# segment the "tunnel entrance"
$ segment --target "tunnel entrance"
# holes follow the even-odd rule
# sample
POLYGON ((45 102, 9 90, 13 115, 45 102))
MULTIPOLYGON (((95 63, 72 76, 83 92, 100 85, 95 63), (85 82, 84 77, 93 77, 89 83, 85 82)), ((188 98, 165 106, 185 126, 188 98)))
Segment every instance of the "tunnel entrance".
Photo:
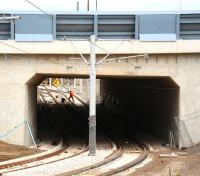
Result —
MULTIPOLYGON (((174 117, 177 117, 179 113, 179 88, 177 84, 169 77, 137 77, 133 78, 111 78, 101 79, 101 91, 100 89, 103 105, 123 119, 125 128, 129 128, 135 130, 143 131, 146 133, 163 139, 168 143, 170 139, 171 132, 175 135, 177 135, 173 132, 174 128, 174 117)), ((177 139, 177 136, 173 136, 173 137, 177 139)), ((178 146, 178 140, 176 144, 178 146)))
MULTIPOLYGON (((97 138, 100 137, 105 128, 100 127, 107 125, 106 129, 112 126, 120 126, 120 130, 116 128, 116 134, 121 135, 119 134, 128 128, 130 133, 141 131, 145 134, 157 137, 169 144, 169 135, 171 130, 173 133, 174 124, 173 117, 177 117, 179 113, 179 86, 169 77, 128 77, 124 78, 120 77, 97 77, 97 138)), ((88 129, 89 103, 89 98, 88 94, 89 90, 89 80, 85 77, 78 78, 70 77, 64 77, 63 82, 59 76, 50 77, 51 75, 37 75, 32 80, 32 84, 28 84, 29 104, 30 115, 29 118, 35 135, 39 142, 46 140, 56 144, 59 135, 65 138, 75 137, 79 140, 83 135, 87 142, 89 134, 88 129), (75 101, 69 101, 69 90, 73 90, 75 95, 75 101), (61 84, 65 85, 62 88, 61 84)), ((178 146, 178 140, 177 136, 173 136, 177 141, 178 146)))
POLYGON ((84 79, 69 77, 71 78, 47 78, 43 80, 41 84, 37 86, 37 122, 38 126, 37 131, 39 142, 48 142, 49 139, 52 144, 58 144, 60 137, 68 146, 69 141, 72 141, 76 143, 76 140, 82 141, 83 145, 87 145, 88 141, 88 112, 89 114, 88 105, 88 80, 84 79))

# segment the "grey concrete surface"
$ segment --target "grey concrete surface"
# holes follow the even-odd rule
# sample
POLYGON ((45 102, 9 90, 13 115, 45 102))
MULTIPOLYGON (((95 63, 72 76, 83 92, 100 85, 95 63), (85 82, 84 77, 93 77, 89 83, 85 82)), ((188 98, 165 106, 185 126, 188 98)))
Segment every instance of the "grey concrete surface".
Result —
MULTIPOLYGON (((35 112, 36 92, 35 88, 44 78, 51 77, 64 77, 68 78, 73 77, 82 78, 88 78, 89 68, 82 60, 69 59, 75 57, 80 57, 77 55, 60 55, 56 54, 52 55, 48 54, 43 55, 35 54, 2 54, 0 57, 0 108, 1 106, 0 117, 1 124, 0 127, 0 133, 3 133, 12 128, 18 123, 24 120, 28 120, 35 134, 36 134, 36 116, 35 112)), ((105 62, 97 66, 97 78, 109 78, 113 77, 117 78, 154 77, 170 77, 176 86, 180 87, 178 98, 169 98, 160 93, 160 97, 163 97, 163 107, 167 106, 171 108, 170 112, 176 112, 175 115, 182 116, 186 114, 198 111, 200 106, 200 76, 200 54, 196 53, 190 54, 162 54, 155 54, 149 55, 149 59, 139 58, 129 59, 118 62, 118 61, 105 62)), ((24 127, 20 127, 16 132, 2 139, 7 142, 23 145, 27 145, 31 144, 30 138, 27 133, 24 127)), ((200 135, 195 135, 200 132, 198 125, 196 125, 197 120, 193 120, 188 127, 195 144, 200 142, 200 135)), ((149 97, 154 97, 153 93, 149 92, 149 97)), ((98 55, 97 59, 102 58, 102 55, 98 55)), ((169 119, 169 114, 166 114, 166 119, 169 119)), ((113 55, 114 58, 122 55, 113 55)), ((147 100, 151 103, 151 98, 147 100)), ((115 89, 122 88, 120 87, 115 87, 115 89)), ((160 115, 156 112, 158 117, 160 115)))

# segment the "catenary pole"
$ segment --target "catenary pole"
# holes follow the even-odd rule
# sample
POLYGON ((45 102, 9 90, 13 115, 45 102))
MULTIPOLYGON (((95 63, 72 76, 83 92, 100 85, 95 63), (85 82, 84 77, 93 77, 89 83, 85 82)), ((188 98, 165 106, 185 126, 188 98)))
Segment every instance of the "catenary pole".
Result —
POLYGON ((90 94, 89 119, 89 155, 92 156, 96 155, 96 62, 95 45, 95 39, 96 41, 95 35, 91 35, 90 40, 91 40, 90 47, 90 94))

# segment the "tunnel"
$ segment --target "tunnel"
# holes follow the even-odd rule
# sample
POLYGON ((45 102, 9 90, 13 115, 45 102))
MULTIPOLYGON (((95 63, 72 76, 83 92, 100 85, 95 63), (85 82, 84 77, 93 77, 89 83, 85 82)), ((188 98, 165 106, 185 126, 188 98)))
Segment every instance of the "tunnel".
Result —
POLYGON ((136 130, 143 131, 147 134, 152 135, 169 142, 169 132, 174 130, 174 117, 177 117, 179 112, 179 87, 171 78, 167 77, 136 77, 134 78, 111 78, 101 79, 101 85, 100 90, 102 98, 102 102, 105 107, 109 109, 123 119, 125 128, 129 128, 128 127, 134 131, 136 130))
MULTIPOLYGON (((99 138, 104 130, 111 128, 111 126, 117 127, 115 133, 118 135, 127 129, 136 136, 140 131, 147 136, 153 136, 163 142, 169 143, 170 131, 173 132, 174 124, 174 117, 177 117, 179 113, 179 86, 169 77, 126 77, 112 76, 106 77, 97 76, 96 93, 97 91, 97 138, 99 138)), ((75 136, 79 139, 84 136, 87 142, 89 134, 88 126, 89 106, 89 81, 87 76, 59 75, 42 75, 36 75, 27 83, 28 95, 29 120, 32 125, 35 137, 38 143, 42 141, 50 141, 56 145, 59 134, 65 138, 68 139, 75 136), (70 88, 74 91, 75 95, 81 99, 85 103, 77 103, 75 100, 75 105, 68 100, 70 88), (61 81, 58 81, 58 85, 54 85, 53 80, 61 80, 62 77, 64 81, 63 83, 64 87, 61 91, 61 81), (48 101, 44 99, 44 96, 48 97, 48 90, 52 94, 48 101), (64 98, 63 103, 61 97, 64 98)), ((178 138, 174 132, 177 147, 178 145, 178 138)))

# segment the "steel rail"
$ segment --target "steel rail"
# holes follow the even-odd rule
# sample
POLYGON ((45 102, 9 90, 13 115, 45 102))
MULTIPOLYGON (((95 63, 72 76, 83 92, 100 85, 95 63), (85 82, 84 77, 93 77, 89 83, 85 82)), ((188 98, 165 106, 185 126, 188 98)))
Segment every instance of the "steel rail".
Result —
POLYGON ((80 174, 84 172, 89 171, 96 168, 100 167, 109 163, 121 157, 122 156, 124 151, 122 147, 119 143, 116 143, 117 149, 118 150, 114 150, 110 155, 106 157, 106 159, 97 163, 84 167, 70 171, 66 172, 65 173, 56 175, 57 176, 68 176, 80 174))
MULTIPOLYGON (((91 171, 95 169, 101 169, 101 167, 103 167, 108 164, 110 164, 121 157, 122 157, 125 151, 123 147, 123 146, 118 144, 119 150, 114 152, 104 160, 98 163, 78 169, 61 174, 55 176, 66 176, 82 174, 87 175, 87 172, 89 176, 90 175, 92 174, 91 171), (89 171, 90 173, 88 173, 89 171)), ((125 171, 137 165, 145 160, 148 156, 148 149, 146 145, 142 141, 138 141, 137 143, 140 147, 142 151, 140 155, 135 159, 128 163, 118 167, 118 168, 112 170, 99 174, 94 174, 97 176, 111 176, 125 171)))
POLYGON ((112 175, 120 173, 129 169, 137 165, 143 161, 148 157, 148 153, 146 148, 144 144, 139 144, 143 152, 141 153, 139 157, 132 161, 117 168, 113 170, 106 172, 102 174, 96 175, 99 176, 112 176, 112 175))
MULTIPOLYGON (((112 152, 106 159, 97 163, 84 167, 70 171, 66 172, 62 174, 56 175, 57 176, 64 176, 77 175, 82 173, 85 174, 90 171, 94 169, 97 169, 114 161, 122 156, 124 152, 124 148, 118 142, 117 145, 117 150, 112 152)), ((148 150, 146 146, 146 145, 141 142, 138 144, 142 150, 142 153, 135 159, 130 162, 119 167, 113 170, 97 175, 98 176, 108 176, 116 174, 127 170, 135 166, 145 160, 148 156, 148 150)))
MULTIPOLYGON (((84 172, 100 167, 117 159, 121 157, 122 156, 124 151, 121 145, 122 144, 116 143, 117 149, 118 150, 114 150, 110 155, 106 157, 106 159, 102 161, 89 166, 77 169, 67 172, 63 173, 64 174, 60 174, 57 176, 61 176, 70 175, 79 174, 83 172, 84 172)), ((74 95, 77 100, 81 102, 84 106, 88 108, 88 105, 80 98, 75 94, 76 95, 74 95)), ((56 87, 58 91, 55 93, 60 93, 60 89, 56 86, 54 87, 56 87)), ((51 91, 50 89, 47 90, 46 86, 45 88, 48 92, 52 92, 51 91)), ((67 94, 69 92, 66 87, 63 87, 67 90, 67 94)), ((74 107, 75 104, 74 103, 70 101, 74 107)), ((69 100, 67 96, 65 94, 64 96, 69 100)), ((52 93, 51 96, 53 96, 52 93)), ((57 99, 56 101, 58 102, 57 99)), ((53 92, 55 92, 54 90, 53 92)), ((54 97, 53 99, 55 99, 54 97)))
MULTIPOLYGON (((84 146, 84 149, 79 152, 76 153, 72 155, 58 159, 51 161, 49 161, 45 163, 41 163, 33 166, 27 166, 29 165, 23 166, 22 166, 19 168, 14 169, 2 172, 0 172, 0 174, 8 173, 21 170, 25 169, 32 168, 48 164, 60 161, 74 157, 82 154, 83 153, 87 152, 88 151, 88 147, 87 144, 85 148, 84 146)), ((56 152, 52 153, 48 155, 43 155, 45 156, 32 160, 28 160, 24 163, 25 162, 11 163, 10 164, 11 166, 15 166, 24 164, 31 163, 35 161, 43 160, 43 162, 44 162, 44 159, 47 159, 51 157, 56 156, 60 154, 66 150, 66 145, 65 148, 63 148, 56 152)), ((45 108, 47 108, 46 101, 44 97, 41 92, 39 93, 37 93, 41 96, 43 104, 45 105, 45 108)), ((9 167, 2 166, 2 168, 1 167, 0 165, 0 169, 3 169, 4 169, 9 167)))
MULTIPOLYGON (((131 161, 126 164, 124 164, 120 166, 119 167, 114 169, 97 175, 98 176, 112 176, 112 175, 120 173, 129 169, 137 165, 143 161, 148 157, 149 153, 149 149, 147 145, 141 140, 137 138, 133 137, 135 136, 130 135, 130 130, 129 132, 130 128, 126 133, 127 133, 126 135, 139 146, 142 151, 140 155, 135 159, 131 161)), ((100 110, 101 111, 102 111, 101 107, 100 110)))
MULTIPOLYGON (((140 141, 137 139, 135 139, 135 140, 140 147, 142 151, 140 155, 135 159, 130 162, 119 167, 115 169, 98 175, 99 176, 107 176, 116 174, 127 170, 137 165, 143 161, 147 158, 149 154, 148 151, 148 146, 146 146, 146 144, 141 141, 140 141)), ((66 176, 80 174, 86 172, 86 173, 91 170, 96 169, 105 165, 117 159, 118 158, 123 155, 123 149, 120 145, 120 152, 116 154, 117 156, 113 155, 115 154, 111 154, 111 156, 106 159, 105 160, 95 164, 85 167, 71 171, 58 175, 59 176, 66 176), (118 155, 119 157, 117 157, 118 155)), ((81 99, 75 95, 76 98, 86 106, 88 107, 89 106, 84 103, 83 103, 81 99)), ((68 92, 69 92, 67 88, 65 87, 64 87, 67 91, 68 92)), ((57 90, 59 90, 58 87, 57 88, 56 86, 57 90)))
MULTIPOLYGON (((0 162, 0 169, 10 168, 14 166, 20 165, 36 161, 44 160, 43 159, 52 157, 53 156, 57 155, 61 153, 65 150, 67 146, 63 146, 63 141, 60 136, 60 142, 58 146, 57 144, 57 146, 50 150, 54 151, 52 152, 51 153, 45 152, 47 151, 37 154, 35 154, 19 158, 6 161, 2 162, 0 162), (59 145, 62 147, 60 147, 55 151, 54 152, 55 148, 59 146, 59 145), (42 154, 43 153, 45 154, 42 154)), ((43 95, 40 94, 43 100, 44 102, 44 98, 43 95)))

